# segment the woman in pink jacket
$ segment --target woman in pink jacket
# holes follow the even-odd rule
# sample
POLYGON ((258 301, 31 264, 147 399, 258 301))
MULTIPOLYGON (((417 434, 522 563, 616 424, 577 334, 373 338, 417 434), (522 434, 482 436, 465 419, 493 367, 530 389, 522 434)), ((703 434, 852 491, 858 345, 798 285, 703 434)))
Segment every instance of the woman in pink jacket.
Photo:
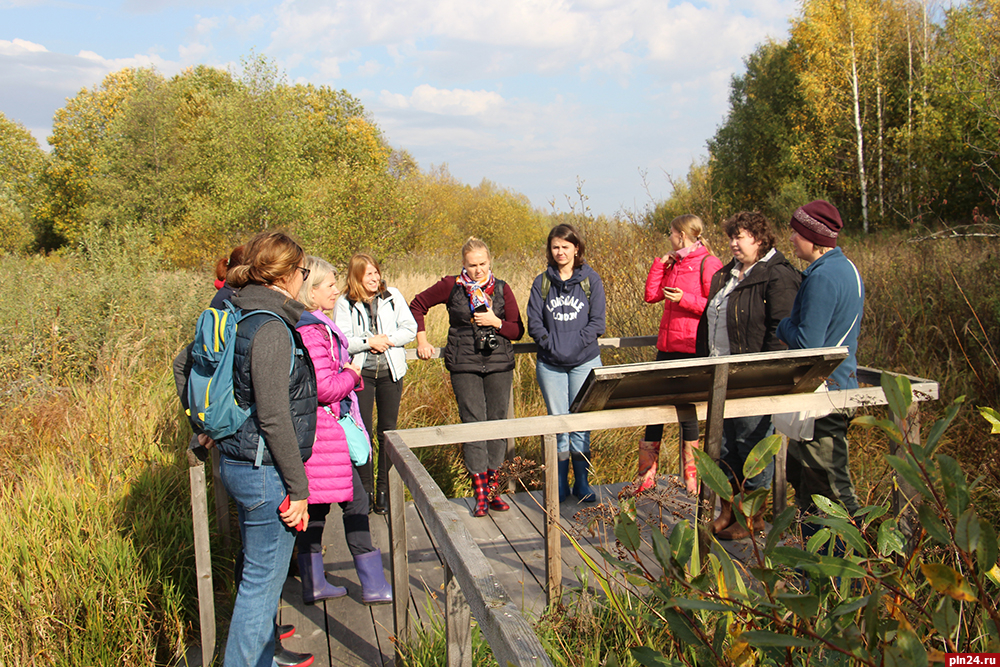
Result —
MULTIPOLYGON (((316 439, 311 456, 304 465, 309 484, 309 521, 306 529, 298 535, 298 562, 303 588, 303 601, 308 604, 346 595, 346 588, 332 585, 326 580, 323 567, 322 536, 331 503, 339 503, 343 512, 344 533, 362 588, 362 600, 366 605, 392 602, 392 590, 384 575, 381 552, 373 547, 369 528, 368 499, 355 464, 362 465, 368 460, 352 461, 345 433, 338 420, 348 413, 364 433, 355 391, 361 384, 360 368, 351 363, 346 336, 323 311, 333 309, 339 293, 332 265, 309 255, 305 278, 298 298, 307 307, 297 326, 316 372, 318 403, 316 439)), ((366 456, 371 456, 370 444, 366 456)))
MULTIPOLYGON (((697 215, 685 214, 675 218, 670 222, 672 251, 653 261, 645 285, 645 299, 648 304, 664 301, 664 309, 658 333, 656 361, 695 358, 695 341, 699 321, 706 306, 712 276, 723 266, 702 238, 704 223, 697 215)), ((639 493, 654 487, 664 425, 649 425, 639 446, 638 460, 639 493)), ((684 420, 680 425, 684 443, 680 453, 685 484, 689 493, 693 495, 698 491, 697 473, 691 450, 699 446, 698 420, 684 420)))

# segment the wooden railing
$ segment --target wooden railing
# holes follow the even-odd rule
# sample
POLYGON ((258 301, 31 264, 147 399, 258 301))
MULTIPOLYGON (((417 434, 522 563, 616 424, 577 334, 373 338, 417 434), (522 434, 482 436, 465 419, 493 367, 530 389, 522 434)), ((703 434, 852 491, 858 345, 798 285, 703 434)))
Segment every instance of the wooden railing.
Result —
MULTIPOLYGON (((674 423, 695 416, 702 421, 708 419, 710 400, 679 408, 667 405, 554 416, 543 416, 392 431, 386 433, 386 451, 392 463, 389 479, 389 521, 393 586, 397 592, 409 590, 407 543, 404 509, 405 487, 444 559, 446 627, 449 666, 471 665, 470 618, 474 616, 500 665, 551 665, 533 630, 498 581, 487 560, 447 498, 411 450, 418 448, 481 440, 485 428, 495 437, 508 439, 508 453, 513 453, 515 438, 540 437, 546 472, 544 481, 546 594, 548 601, 559 599, 562 576, 558 494, 556 433, 646 426, 650 424, 674 423)), ((880 386, 881 370, 862 368, 858 372, 859 381, 868 387, 815 394, 795 394, 726 400, 712 409, 727 418, 833 408, 850 409, 887 403, 880 386)), ((204 464, 191 456, 191 490, 199 600, 203 664, 209 664, 214 655, 215 631, 204 464)), ((938 383, 910 376, 915 402, 901 428, 919 441, 919 401, 938 399, 938 383)), ((394 636, 403 642, 409 635, 408 595, 394 595, 394 636)), ((655 336, 600 339, 602 349, 654 346, 655 336)), ((221 484, 215 484, 218 531, 229 538, 228 505, 221 484)), ((784 446, 775 465, 775 505, 785 506, 784 446)), ((910 505, 906 486, 897 484, 893 504, 898 513, 910 505)), ((535 353, 535 344, 515 344, 515 354, 535 353)), ((415 350, 407 350, 408 359, 416 359, 415 350)), ((513 415, 512 396, 509 414, 513 415)))
MULTIPOLYGON (((386 432, 386 451, 392 463, 389 478, 389 521, 393 585, 396 591, 409 590, 406 526, 404 510, 405 487, 409 492, 445 564, 445 601, 448 665, 471 665, 470 615, 475 618, 500 665, 550 665, 534 632, 498 582, 493 570, 449 501, 413 453, 416 448, 481 440, 486 430, 495 438, 541 438, 545 467, 544 500, 546 519, 544 526, 546 596, 549 602, 558 599, 562 577, 558 490, 556 433, 635 427, 678 421, 693 416, 706 421, 711 400, 678 409, 673 406, 643 407, 554 416, 531 417, 386 432)), ((863 368, 858 373, 862 388, 827 392, 732 399, 713 407, 724 418, 766 415, 807 410, 850 409, 887 403, 881 387, 881 371, 863 368)), ((394 601, 394 629, 397 639, 410 636, 408 596, 396 594, 394 601)), ((936 400, 939 386, 933 381, 911 377, 915 401, 936 400)), ((785 505, 784 445, 775 470, 775 504, 785 505)), ((655 344, 655 336, 638 339, 603 339, 601 347, 634 347, 655 344)), ((918 434, 919 415, 916 401, 909 417, 900 424, 905 431, 918 434)), ((911 497, 903 487, 894 497, 895 508, 907 507, 911 497)), ((534 346, 523 345, 516 352, 534 352, 534 346)))

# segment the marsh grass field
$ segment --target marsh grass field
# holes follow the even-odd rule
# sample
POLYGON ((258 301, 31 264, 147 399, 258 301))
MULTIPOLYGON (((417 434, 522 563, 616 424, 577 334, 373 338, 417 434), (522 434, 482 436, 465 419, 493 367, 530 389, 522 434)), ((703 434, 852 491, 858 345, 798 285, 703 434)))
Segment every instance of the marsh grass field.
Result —
MULTIPOLYGON (((169 270, 142 235, 92 239, 82 250, 46 257, 0 257, 0 367, 0 573, 0 665, 168 665, 196 638, 197 610, 185 450, 189 434, 174 393, 169 361, 191 334, 194 321, 213 293, 210 272, 169 270)), ((859 357, 861 364, 940 381, 942 402, 925 406, 926 425, 954 398, 965 394, 968 403, 942 446, 973 476, 984 475, 975 503, 996 524, 1000 482, 995 442, 974 406, 1000 406, 1000 375, 994 343, 1000 339, 999 243, 992 239, 910 242, 895 234, 842 242, 866 281, 867 299, 859 357)), ((664 253, 664 239, 637 227, 609 225, 588 230, 588 258, 608 285, 608 336, 655 334, 662 306, 642 303, 642 286, 653 255, 664 253)), ((458 416, 442 362, 413 362, 406 376, 400 428, 457 422, 458 416)), ((863 504, 883 502, 891 492, 885 442, 873 430, 851 429, 852 470, 863 504)), ((638 429, 621 429, 594 433, 594 481, 607 484, 632 478, 638 429)), ((385 261, 385 277, 408 298, 459 266, 456 257, 399 257, 385 261)), ((511 284, 523 314, 531 281, 544 265, 543 252, 497 256, 494 273, 511 284)), ((457 448, 442 448, 420 454, 447 496, 467 495, 470 489, 457 448)), ((564 656, 589 656, 593 646, 577 646, 585 619, 555 615, 542 620, 540 632, 564 656)), ((517 415, 545 414, 534 378, 533 358, 519 358, 515 378, 517 415)), ((221 628, 232 600, 231 558, 215 543, 213 563, 221 628)), ((443 345, 446 332, 445 311, 438 307, 427 320, 430 342, 443 345)), ((604 357, 605 364, 653 358, 652 349, 604 357)), ((540 459, 537 442, 518 442, 519 454, 540 459)), ((665 447, 664 469, 676 470, 676 451, 665 447)), ((729 258, 716 233, 711 237, 718 255, 729 258)), ((787 230, 779 230, 779 249, 787 250, 787 230)), ((677 431, 668 429, 664 441, 675 441, 677 431)))

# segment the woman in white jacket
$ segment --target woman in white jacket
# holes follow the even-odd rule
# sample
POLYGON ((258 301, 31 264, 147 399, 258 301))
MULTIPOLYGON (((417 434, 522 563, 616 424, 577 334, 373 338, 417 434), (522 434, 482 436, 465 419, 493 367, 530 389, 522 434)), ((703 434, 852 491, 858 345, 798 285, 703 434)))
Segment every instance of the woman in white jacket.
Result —
POLYGON ((404 346, 415 338, 417 325, 404 298, 398 289, 386 286, 378 262, 369 255, 359 253, 352 257, 348 266, 345 292, 337 302, 334 319, 338 327, 345 332, 353 362, 362 368, 363 387, 357 391, 362 419, 369 433, 377 434, 378 450, 377 481, 373 479, 372 459, 359 469, 363 486, 370 496, 373 510, 380 515, 387 512, 388 457, 384 455, 384 432, 396 428, 404 375, 407 369, 404 346), (373 429, 373 410, 377 405, 377 429, 373 429))

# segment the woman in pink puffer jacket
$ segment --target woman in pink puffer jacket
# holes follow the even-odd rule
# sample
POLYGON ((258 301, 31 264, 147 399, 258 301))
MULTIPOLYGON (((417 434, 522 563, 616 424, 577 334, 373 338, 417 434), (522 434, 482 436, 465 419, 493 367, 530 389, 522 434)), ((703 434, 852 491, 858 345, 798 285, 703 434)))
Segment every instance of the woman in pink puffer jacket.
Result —
POLYGON ((298 561, 303 589, 303 601, 309 604, 346 595, 346 588, 332 585, 326 580, 323 567, 322 536, 331 503, 339 503, 343 512, 344 533, 362 588, 362 600, 366 605, 392 602, 392 590, 384 575, 380 550, 374 549, 371 539, 368 513, 369 503, 356 466, 366 463, 371 454, 370 443, 360 460, 352 460, 344 429, 339 421, 347 413, 364 435, 355 389, 361 386, 360 368, 351 363, 346 336, 323 311, 333 309, 339 293, 332 265, 311 255, 307 260, 306 274, 298 298, 308 308, 296 325, 316 371, 318 406, 316 437, 311 456, 304 464, 309 484, 309 522, 298 538, 298 561))
MULTIPOLYGON (((653 260, 645 285, 645 302, 650 303, 665 302, 657 340, 657 361, 695 358, 695 342, 699 321, 706 306, 712 276, 723 266, 702 238, 704 223, 698 216, 685 213, 670 222, 672 251, 653 260)), ((664 425, 649 425, 639 446, 638 493, 654 487, 664 425)), ((688 493, 695 495, 698 489, 697 474, 691 449, 699 446, 698 420, 684 420, 680 425, 684 444, 681 450, 681 465, 688 493)))

